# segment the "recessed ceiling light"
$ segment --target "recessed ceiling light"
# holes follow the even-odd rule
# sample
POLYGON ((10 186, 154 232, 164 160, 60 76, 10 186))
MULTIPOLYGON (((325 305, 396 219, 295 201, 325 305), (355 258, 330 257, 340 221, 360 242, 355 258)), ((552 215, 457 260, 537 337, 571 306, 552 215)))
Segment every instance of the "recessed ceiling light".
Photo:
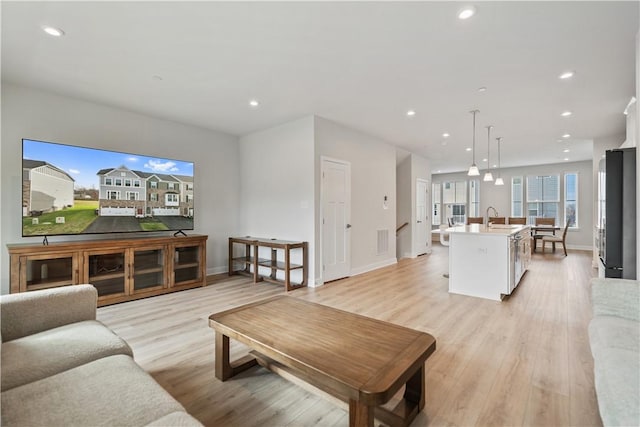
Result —
POLYGON ((566 148, 568 149, 564 149, 563 152, 566 153, 570 152, 570 149, 566 148))
POLYGON ((497 164, 495 164, 491 167, 496 168, 497 168, 497 164))
POLYGON ((476 11, 475 7, 471 6, 467 6, 463 8, 458 12, 458 18, 462 20, 465 20, 475 15, 476 11))
POLYGON ((249 105, 254 108, 258 107, 260 105, 259 101, 258 101, 254 99, 253 99, 249 101, 249 105))
POLYGON ((569 161, 569 158, 564 158, 564 161, 569 161))
POLYGON ((436 173, 441 173, 441 170, 437 170, 436 173))
POLYGON ((468 147, 464 150, 466 150, 468 152, 472 150, 472 148, 468 147))
POLYGON ((483 162, 487 162, 488 161, 487 158, 483 158, 482 160, 483 162))
POLYGON ((408 110, 406 114, 407 116, 412 117, 416 115, 416 112, 413 110, 408 110))
POLYGON ((561 79, 568 79, 574 76, 574 71, 565 71, 567 72, 563 72, 559 77, 561 79))
POLYGON ((570 134, 566 133, 567 134, 563 134, 562 137, 563 138, 570 138, 571 136, 570 134))
POLYGON ((571 111, 565 111, 561 113, 561 116, 566 117, 573 115, 571 111))
POLYGON ((487 88, 485 87, 480 87, 479 89, 478 87, 478 92, 483 92, 487 91, 487 88))
POLYGON ((43 25, 42 30, 48 34, 55 37, 60 37, 64 35, 65 33, 64 31, 58 28, 53 27, 49 26, 44 26, 43 25))
POLYGON ((451 135, 448 133, 444 133, 441 135, 445 138, 449 137, 451 135))

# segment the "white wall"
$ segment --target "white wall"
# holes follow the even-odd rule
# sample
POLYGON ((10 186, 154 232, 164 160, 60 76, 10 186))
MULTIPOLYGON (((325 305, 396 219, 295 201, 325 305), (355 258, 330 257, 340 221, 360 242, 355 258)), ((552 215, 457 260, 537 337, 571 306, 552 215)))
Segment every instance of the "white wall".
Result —
MULTIPOLYGON (((314 118, 311 116, 241 137, 239 144, 240 166, 240 235, 250 235, 260 237, 309 242, 309 284, 313 286, 315 274, 315 248, 314 215, 315 209, 314 186, 314 118)), ((299 250, 295 252, 292 262, 298 263, 299 250)))
MULTIPOLYGON (((1 293, 7 293, 9 289, 9 260, 6 243, 41 242, 42 238, 21 238, 21 158, 21 139, 25 138, 141 154, 195 161, 195 233, 208 235, 207 254, 207 273, 226 271, 227 249, 227 237, 238 230, 239 180, 237 138, 218 132, 158 119, 127 111, 24 87, 2 83, 2 93, 1 186, 2 198, 0 227, 1 235, 1 293)), ((91 239, 102 237, 98 235, 53 237, 49 241, 91 239)))
POLYGON ((396 258, 412 258, 413 239, 412 238, 412 197, 411 156, 409 155, 397 166, 396 175, 396 184, 397 206, 396 214, 397 220, 397 227, 405 223, 409 224, 398 232, 396 240, 396 258))
MULTIPOLYGON (((593 218, 594 189, 592 175, 592 161, 585 161, 581 162, 570 162, 558 164, 541 165, 513 168, 502 168, 501 173, 505 186, 495 186, 494 182, 486 183, 482 181, 482 175, 478 178, 480 182, 480 213, 484 216, 488 205, 496 208, 500 216, 510 217, 511 189, 511 178, 517 176, 538 175, 561 174, 561 201, 564 196, 564 182, 563 173, 568 172, 578 172, 579 194, 578 217, 579 225, 579 230, 570 230, 567 236, 567 244, 570 248, 590 250, 593 248, 593 218)), ((449 174, 437 174, 432 176, 433 183, 441 183, 445 181, 468 180, 466 172, 449 174)))
MULTIPOLYGON (((396 262, 396 244, 395 240, 396 214, 396 148, 386 142, 326 119, 315 116, 315 161, 316 225, 317 235, 320 229, 320 157, 324 156, 351 162, 351 195, 352 199, 351 222, 353 226, 351 230, 351 274, 357 274, 396 262), (377 230, 389 230, 389 249, 387 253, 376 256, 377 242, 377 230), (388 209, 383 209, 384 196, 388 196, 388 209)), ((316 250, 320 253, 319 240, 316 240, 316 250)))

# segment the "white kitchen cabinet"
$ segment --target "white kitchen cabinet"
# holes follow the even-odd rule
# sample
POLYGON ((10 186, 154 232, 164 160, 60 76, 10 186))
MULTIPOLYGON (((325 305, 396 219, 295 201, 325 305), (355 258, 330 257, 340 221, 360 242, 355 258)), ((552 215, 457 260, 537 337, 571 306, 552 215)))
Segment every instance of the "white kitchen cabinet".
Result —
POLYGON ((521 280, 528 266, 530 258, 530 230, 529 226, 503 225, 496 225, 489 227, 478 224, 474 224, 466 226, 453 227, 447 230, 450 235, 449 260, 449 292, 500 301, 504 296, 512 293, 521 280))

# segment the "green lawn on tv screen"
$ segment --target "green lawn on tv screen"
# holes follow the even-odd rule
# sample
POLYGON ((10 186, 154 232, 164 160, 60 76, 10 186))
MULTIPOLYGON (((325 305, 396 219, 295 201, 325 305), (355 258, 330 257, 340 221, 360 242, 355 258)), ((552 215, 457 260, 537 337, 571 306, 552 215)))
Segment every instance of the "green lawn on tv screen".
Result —
POLYGON ((98 201, 75 200, 73 207, 53 212, 45 213, 37 217, 23 217, 23 236, 36 235, 76 234, 86 229, 98 216, 94 213, 98 207, 98 201), (56 217, 65 217, 64 223, 56 223, 56 217), (37 218, 38 224, 33 224, 33 218, 37 218))

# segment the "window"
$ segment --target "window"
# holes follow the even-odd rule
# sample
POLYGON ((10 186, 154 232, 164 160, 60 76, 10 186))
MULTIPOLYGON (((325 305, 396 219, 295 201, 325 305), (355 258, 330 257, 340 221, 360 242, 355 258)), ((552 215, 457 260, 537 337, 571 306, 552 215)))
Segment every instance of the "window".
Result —
POLYGON ((149 201, 157 202, 159 200, 158 198, 158 194, 156 193, 153 193, 149 194, 149 201))
POLYGON ((139 193, 137 192, 129 191, 127 192, 126 193, 126 199, 129 200, 138 200, 139 193))
POLYGON ((115 178, 115 185, 118 186, 122 186, 122 179, 120 178, 115 178))
POLYGON ((447 222, 452 221, 455 223, 462 223, 466 222, 466 214, 465 216, 467 199, 467 181, 458 181, 456 182, 444 182, 442 191, 443 197, 443 205, 445 205, 447 222))
POLYGON ((193 189, 193 184, 191 184, 187 183, 186 186, 186 190, 188 191, 192 191, 193 189))
POLYGON ((178 195, 173 193, 167 193, 165 196, 165 204, 168 206, 179 206, 179 202, 178 195))
POLYGON ((157 189, 158 188, 157 183, 156 181, 150 181, 150 188, 155 189, 157 189))
POLYGON ((433 208, 432 221, 432 225, 441 225, 441 183, 432 183, 433 208))
POLYGON ((168 189, 170 190, 174 190, 175 184, 173 183, 168 183, 168 189))
POLYGON ((188 203, 193 202, 193 195, 187 194, 185 196, 185 201, 188 203))
POLYGON ((469 180, 469 216, 476 217, 481 216, 480 211, 480 187, 479 180, 469 180))
POLYGON ((564 208, 565 212, 563 225, 569 220, 569 227, 574 228, 578 227, 578 173, 565 173, 565 177, 564 208))
POLYGON ((141 184, 140 180, 134 180, 133 183, 134 187, 140 187, 141 185, 141 184))
POLYGON ((112 178, 110 177, 105 177, 104 181, 105 185, 111 186, 112 184, 112 178))
POLYGON ((112 200, 119 200, 120 198, 120 191, 107 191, 107 199, 112 200))
POLYGON ((559 204, 560 200, 559 195, 560 191, 559 184, 559 175, 550 175, 546 176, 527 176, 527 215, 529 224, 534 224, 536 217, 554 218, 557 225, 559 222, 559 204))
POLYGON ((132 184, 132 183, 131 179, 126 179, 124 180, 124 184, 126 187, 130 187, 132 184))
POLYGON ((523 208, 523 177, 519 176, 517 177, 513 177, 511 181, 511 217, 524 217, 523 208))

